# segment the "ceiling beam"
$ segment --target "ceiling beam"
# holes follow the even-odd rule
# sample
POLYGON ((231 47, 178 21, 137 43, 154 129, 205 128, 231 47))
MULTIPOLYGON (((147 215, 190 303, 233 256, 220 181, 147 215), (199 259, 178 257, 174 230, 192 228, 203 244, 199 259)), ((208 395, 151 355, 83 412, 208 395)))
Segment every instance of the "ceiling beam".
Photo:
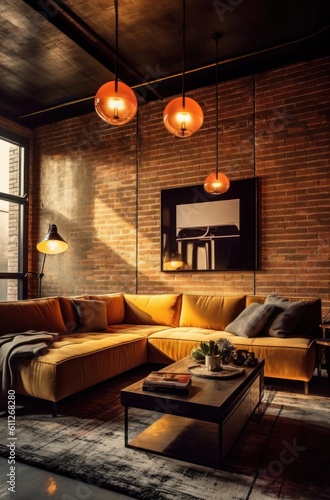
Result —
MULTIPOLYGON (((111 72, 114 77, 115 70, 115 50, 93 30, 66 5, 64 1, 48 0, 41 0, 37 2, 34 0, 22 0, 45 18, 59 30, 111 72)), ((121 63, 118 66, 118 77, 128 85, 132 86, 142 84, 146 85, 145 81, 135 68, 133 67, 118 54, 118 61, 121 63)), ((158 100, 163 97, 151 86, 147 89, 155 95, 158 100)))

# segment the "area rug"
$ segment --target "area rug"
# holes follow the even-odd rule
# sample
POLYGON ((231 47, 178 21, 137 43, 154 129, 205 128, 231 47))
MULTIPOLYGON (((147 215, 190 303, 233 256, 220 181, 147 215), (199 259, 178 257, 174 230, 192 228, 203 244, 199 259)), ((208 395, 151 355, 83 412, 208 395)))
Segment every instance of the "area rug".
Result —
MULTIPOLYGON (((55 418, 45 411, 44 402, 34 403, 27 397, 16 409, 16 427, 15 456, 16 460, 56 473, 78 479, 86 483, 123 493, 137 499, 168 500, 234 500, 258 500, 278 498, 287 499, 330 499, 329 477, 330 445, 330 399, 325 395, 305 395, 282 390, 271 386, 266 387, 263 400, 244 429, 221 469, 214 469, 124 447, 124 415, 118 391, 114 392, 110 381, 74 397, 60 408, 60 415, 55 418)), ((156 416, 131 409, 133 433, 156 416)), ((7 418, 1 418, 0 423, 1 440, 0 455, 8 458, 8 439, 7 418)), ((122 379, 123 387, 128 384, 122 379)))

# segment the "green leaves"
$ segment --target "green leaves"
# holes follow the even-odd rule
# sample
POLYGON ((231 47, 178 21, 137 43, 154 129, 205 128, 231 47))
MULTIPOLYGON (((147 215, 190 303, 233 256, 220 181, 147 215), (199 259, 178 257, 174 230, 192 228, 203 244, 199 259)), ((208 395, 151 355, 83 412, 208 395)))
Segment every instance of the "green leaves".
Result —
POLYGON ((219 339, 217 342, 218 347, 221 360, 224 363, 229 363, 233 360, 235 351, 236 350, 232 343, 227 339, 219 339))
POLYGON ((220 355, 221 361, 227 363, 229 363, 234 358, 235 348, 231 342, 227 339, 220 339, 216 341, 211 340, 208 342, 201 341, 199 346, 194 347, 191 354, 194 359, 202 359, 206 356, 213 356, 220 355))
POLYGON ((195 346, 192 350, 191 353, 192 358, 198 360, 203 360, 205 357, 205 355, 200 347, 195 346))
POLYGON ((216 342, 212 340, 208 341, 210 342, 201 342, 200 344, 200 348, 204 355, 205 357, 206 355, 211 356, 218 355, 219 353, 219 348, 216 342))

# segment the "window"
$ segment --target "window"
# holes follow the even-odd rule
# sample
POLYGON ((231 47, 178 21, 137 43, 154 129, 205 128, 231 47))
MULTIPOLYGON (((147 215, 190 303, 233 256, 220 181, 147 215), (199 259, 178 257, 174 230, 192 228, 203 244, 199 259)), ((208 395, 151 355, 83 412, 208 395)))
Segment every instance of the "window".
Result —
POLYGON ((0 128, 0 300, 10 300, 23 299, 27 297, 27 288, 25 276, 27 269, 28 241, 28 174, 29 140, 4 130, 0 128))

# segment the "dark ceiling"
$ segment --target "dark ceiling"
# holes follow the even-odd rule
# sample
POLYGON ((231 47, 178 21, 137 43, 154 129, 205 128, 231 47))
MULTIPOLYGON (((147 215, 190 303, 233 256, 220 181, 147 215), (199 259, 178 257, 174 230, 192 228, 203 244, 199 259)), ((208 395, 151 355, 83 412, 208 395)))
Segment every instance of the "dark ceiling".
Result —
MULTIPOLYGON (((21 124, 31 128, 94 110, 94 95, 102 84, 114 79, 115 12, 113 0, 1 0, 0 9, 0 114, 21 124)), ((329 54, 329 0, 186 0, 186 91, 212 84, 215 79, 215 44, 212 34, 219 31, 223 36, 219 42, 219 80, 226 80, 296 62, 312 60, 329 54)), ((178 0, 119 0, 119 46, 118 77, 135 89, 140 104, 181 93, 182 47, 182 2, 178 0)))

